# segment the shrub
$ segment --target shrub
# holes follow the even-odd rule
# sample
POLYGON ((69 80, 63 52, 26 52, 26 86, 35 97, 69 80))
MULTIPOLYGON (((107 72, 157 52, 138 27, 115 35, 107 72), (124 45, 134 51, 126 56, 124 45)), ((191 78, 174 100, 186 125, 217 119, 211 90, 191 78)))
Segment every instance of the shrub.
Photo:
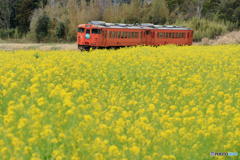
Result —
POLYGON ((0 29, 0 37, 1 39, 5 39, 14 38, 15 33, 15 29, 11 28, 13 29, 8 30, 0 29))
POLYGON ((64 38, 65 36, 65 26, 63 22, 60 22, 58 27, 56 29, 56 36, 59 38, 64 38))
POLYGON ((48 15, 47 16, 46 12, 44 12, 43 15, 39 16, 39 17, 36 24, 36 30, 35 30, 37 41, 40 42, 43 38, 47 36, 49 28, 50 23, 50 19, 48 15))
POLYGON ((10 39, 14 38, 15 30, 13 27, 12 29, 8 30, 7 31, 8 38, 12 38, 10 39))
POLYGON ((203 38, 207 37, 209 38, 213 38, 216 36, 226 32, 226 31, 235 28, 232 26, 236 26, 237 25, 230 22, 225 23, 218 21, 212 21, 204 19, 199 19, 198 17, 194 17, 186 21, 181 18, 177 19, 175 24, 173 25, 179 25, 188 27, 193 29, 194 31, 194 38, 193 36, 194 41, 199 41, 203 38))
POLYGON ((22 36, 21 32, 19 32, 18 28, 15 28, 14 37, 16 39, 23 37, 22 36))

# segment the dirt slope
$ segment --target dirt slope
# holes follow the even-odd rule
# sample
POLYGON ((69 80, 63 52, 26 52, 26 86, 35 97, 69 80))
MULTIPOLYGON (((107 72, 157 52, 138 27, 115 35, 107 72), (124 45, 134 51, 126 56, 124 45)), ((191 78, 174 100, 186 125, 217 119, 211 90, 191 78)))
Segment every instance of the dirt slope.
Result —
POLYGON ((223 44, 236 43, 240 44, 240 31, 232 31, 234 32, 229 32, 223 35, 219 36, 214 39, 203 38, 202 41, 202 42, 193 43, 193 45, 205 45, 203 44, 216 45, 223 44))
MULTIPOLYGON (((48 50, 74 50, 78 51, 77 44, 78 43, 68 44, 51 44, 33 43, 1 43, 1 39, 0 41, 0 50, 14 50, 29 49, 48 50)), ((223 44, 236 43, 240 44, 240 31, 232 31, 234 32, 229 32, 223 35, 219 36, 214 39, 203 38, 201 42, 194 42, 193 45, 202 45, 206 44, 211 45, 216 45, 223 44)))

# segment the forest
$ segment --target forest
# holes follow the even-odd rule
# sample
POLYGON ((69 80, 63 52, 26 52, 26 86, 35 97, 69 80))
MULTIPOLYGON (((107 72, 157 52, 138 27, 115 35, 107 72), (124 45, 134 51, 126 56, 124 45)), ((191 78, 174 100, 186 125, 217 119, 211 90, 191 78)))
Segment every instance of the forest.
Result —
POLYGON ((0 39, 20 39, 24 38, 33 42, 72 42, 76 41, 77 31, 78 24, 82 24, 92 20, 109 22, 114 23, 126 23, 131 24, 142 23, 146 23, 174 25, 179 25, 188 27, 194 29, 194 41, 200 41, 203 37, 213 38, 228 31, 238 30, 240 26, 240 0, 0 0, 0 39))

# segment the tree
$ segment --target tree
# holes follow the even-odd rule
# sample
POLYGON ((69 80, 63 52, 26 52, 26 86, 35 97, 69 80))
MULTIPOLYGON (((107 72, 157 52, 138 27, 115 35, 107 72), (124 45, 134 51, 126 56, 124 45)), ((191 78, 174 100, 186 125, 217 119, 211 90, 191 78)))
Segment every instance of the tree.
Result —
POLYGON ((200 18, 202 17, 202 12, 204 4, 207 1, 205 0, 187 0, 183 3, 182 8, 182 10, 185 15, 185 17, 190 18, 197 16, 200 18))
POLYGON ((196 13, 199 18, 201 18, 201 14, 204 4, 206 0, 194 0, 193 3, 196 7, 196 13))
POLYGON ((20 0, 18 4, 17 5, 17 14, 15 20, 17 20, 19 25, 19 30, 24 33, 28 32, 29 31, 30 23, 30 17, 32 16, 34 9, 38 7, 39 5, 39 0, 20 0))
POLYGON ((127 15, 125 21, 125 23, 130 23, 130 24, 134 23, 133 24, 141 22, 140 21, 140 17, 141 13, 140 15, 142 9, 141 6, 141 2, 138 0, 134 1, 136 0, 131 0, 131 1, 130 5, 125 6, 127 7, 127 15))
POLYGON ((220 4, 220 0, 209 0, 205 2, 201 13, 202 13, 202 17, 203 16, 207 19, 212 19, 215 14, 216 16, 217 11, 219 10, 220 4))
POLYGON ((113 7, 115 6, 112 6, 111 0, 110 0, 107 7, 106 8, 104 12, 103 10, 103 17, 102 17, 104 21, 109 22, 113 22, 114 20, 114 8, 113 7))
POLYGON ((178 11, 180 7, 184 2, 184 0, 166 0, 167 5, 170 13, 176 11, 177 9, 178 11))
POLYGON ((150 17, 150 21, 155 24, 164 24, 166 22, 169 11, 167 8, 164 0, 153 0, 151 4, 152 8, 151 7, 150 17))
POLYGON ((14 9, 15 5, 17 1, 18 0, 0 0, 0 27, 4 29, 9 30, 11 26, 10 27, 11 23, 10 23, 11 21, 11 15, 14 9))
POLYGON ((64 38, 65 36, 65 26, 63 22, 60 22, 59 25, 60 26, 56 28, 56 34, 58 38, 64 38))
MULTIPOLYGON (((233 0, 231 1, 227 1, 223 4, 222 4, 218 13, 218 18, 225 21, 228 21, 236 23, 240 22, 240 0, 233 0)), ((239 24, 238 25, 239 27, 239 24)))
POLYGON ((36 24, 36 29, 35 31, 38 42, 42 41, 40 40, 47 36, 50 24, 50 19, 48 15, 47 16, 46 12, 44 12, 43 15, 41 15, 38 19, 37 23, 36 24))

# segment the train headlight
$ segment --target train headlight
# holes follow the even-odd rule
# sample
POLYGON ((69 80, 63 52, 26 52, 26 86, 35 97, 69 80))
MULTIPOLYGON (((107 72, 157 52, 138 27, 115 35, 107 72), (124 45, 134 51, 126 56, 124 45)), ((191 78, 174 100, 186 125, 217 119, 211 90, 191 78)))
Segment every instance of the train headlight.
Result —
POLYGON ((86 34, 85 37, 87 39, 91 38, 90 37, 90 34, 86 34))

